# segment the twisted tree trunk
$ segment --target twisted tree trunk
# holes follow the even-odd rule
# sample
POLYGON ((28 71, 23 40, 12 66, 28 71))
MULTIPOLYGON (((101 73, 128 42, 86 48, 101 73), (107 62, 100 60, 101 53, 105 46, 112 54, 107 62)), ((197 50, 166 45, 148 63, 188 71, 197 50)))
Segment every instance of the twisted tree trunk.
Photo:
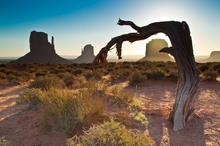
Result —
POLYGON ((169 120, 173 122, 173 131, 177 131, 185 126, 186 122, 193 118, 194 114, 194 107, 195 103, 194 96, 199 82, 199 78, 198 74, 196 70, 196 66, 194 57, 193 52, 192 44, 189 27, 186 22, 179 22, 173 21, 152 23, 146 26, 142 27, 137 26, 133 22, 121 20, 119 18, 118 25, 129 25, 138 32, 136 33, 130 33, 115 37, 103 48, 100 51, 93 61, 93 65, 97 63, 106 63, 107 54, 113 45, 116 45, 117 53, 119 59, 121 59, 121 53, 122 43, 125 41, 133 42, 136 41, 146 39, 152 35, 161 32, 166 34, 169 38, 173 47, 165 48, 161 49, 160 52, 164 52, 169 53, 175 58, 177 64, 178 70, 178 79, 176 95, 176 99, 171 112, 169 116, 169 120))

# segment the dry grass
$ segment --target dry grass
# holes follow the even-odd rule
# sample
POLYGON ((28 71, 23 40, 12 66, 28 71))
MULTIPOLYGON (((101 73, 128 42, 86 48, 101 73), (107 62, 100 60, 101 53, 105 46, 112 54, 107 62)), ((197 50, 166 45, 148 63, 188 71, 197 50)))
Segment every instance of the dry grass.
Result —
POLYGON ((123 125, 113 120, 110 120, 110 121, 99 124, 93 125, 89 130, 85 131, 84 131, 83 135, 79 136, 76 136, 72 138, 67 140, 67 145, 70 146, 105 146, 103 145, 110 146, 149 146, 153 144, 152 140, 148 137, 144 135, 137 131, 133 131, 129 130, 123 125))

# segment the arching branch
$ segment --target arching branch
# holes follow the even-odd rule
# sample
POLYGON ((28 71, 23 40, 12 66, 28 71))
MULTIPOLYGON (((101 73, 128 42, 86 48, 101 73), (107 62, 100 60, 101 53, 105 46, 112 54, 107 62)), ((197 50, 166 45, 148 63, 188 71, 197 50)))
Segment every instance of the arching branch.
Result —
POLYGON ((118 24, 123 25, 128 25, 138 31, 137 33, 130 33, 115 37, 110 40, 106 46, 102 48, 96 57, 93 62, 93 65, 97 63, 106 62, 107 62, 106 57, 107 57, 107 53, 111 48, 112 46, 116 44, 117 54, 119 59, 121 59, 121 53, 122 43, 125 41, 134 42, 139 40, 143 40, 157 33, 162 32, 168 35, 169 35, 169 26, 172 25, 176 25, 177 22, 172 21, 166 22, 161 22, 153 23, 149 25, 144 27, 140 27, 136 25, 132 22, 130 21, 126 21, 119 19, 119 20, 118 24))
POLYGON ((118 23, 116 24, 123 26, 124 25, 128 25, 132 27, 132 28, 138 32, 141 32, 142 30, 142 28, 138 26, 131 21, 126 21, 119 19, 118 23))

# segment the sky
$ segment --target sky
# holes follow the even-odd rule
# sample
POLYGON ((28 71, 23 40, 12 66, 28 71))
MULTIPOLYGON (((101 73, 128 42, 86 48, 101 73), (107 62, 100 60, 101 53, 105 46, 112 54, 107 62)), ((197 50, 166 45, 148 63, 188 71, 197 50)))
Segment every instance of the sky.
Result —
MULTIPOLYGON (((186 21, 190 28, 193 43, 194 55, 208 55, 213 51, 220 51, 220 18, 220 0, 0 0, 0 57, 19 57, 24 55, 30 51, 29 44, 30 33, 34 30, 44 32, 48 34, 48 39, 50 42, 51 36, 54 36, 55 51, 62 56, 76 56, 81 54, 81 49, 88 44, 92 44, 96 55, 113 37, 123 34, 134 32, 134 30, 127 26, 120 26, 116 24, 119 18, 132 21, 139 26, 144 26, 154 22, 163 21, 186 21)), ((123 47, 122 55, 144 55, 147 42, 154 38, 161 38, 166 39, 169 43, 169 39, 163 34, 160 33, 145 40, 132 43, 124 43, 123 47)), ((115 54, 114 49, 111 54, 115 54)))

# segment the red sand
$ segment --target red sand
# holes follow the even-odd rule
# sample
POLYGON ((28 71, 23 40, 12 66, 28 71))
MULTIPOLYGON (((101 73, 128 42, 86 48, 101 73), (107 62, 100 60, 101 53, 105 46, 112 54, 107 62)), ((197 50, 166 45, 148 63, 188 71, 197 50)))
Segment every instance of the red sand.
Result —
MULTIPOLYGON (((176 85, 174 82, 166 81, 147 81, 144 85, 136 87, 125 87, 126 91, 135 93, 145 106, 144 111, 149 120, 149 125, 147 129, 141 129, 142 131, 146 131, 155 142, 156 146, 206 146, 216 146, 220 145, 220 81, 212 82, 201 82, 196 94, 196 114, 199 115, 189 122, 183 130, 176 132, 172 131, 172 124, 166 120, 175 99, 175 91, 176 85)), ((58 130, 53 130, 47 133, 43 132, 40 126, 42 119, 42 110, 26 110, 25 106, 16 104, 16 100, 19 94, 27 85, 19 85, 21 86, 16 86, 4 88, 0 88, 0 137, 5 136, 12 146, 64 146, 67 138, 63 133, 58 130)), ((127 84, 123 82, 122 86, 126 86, 127 84)))

